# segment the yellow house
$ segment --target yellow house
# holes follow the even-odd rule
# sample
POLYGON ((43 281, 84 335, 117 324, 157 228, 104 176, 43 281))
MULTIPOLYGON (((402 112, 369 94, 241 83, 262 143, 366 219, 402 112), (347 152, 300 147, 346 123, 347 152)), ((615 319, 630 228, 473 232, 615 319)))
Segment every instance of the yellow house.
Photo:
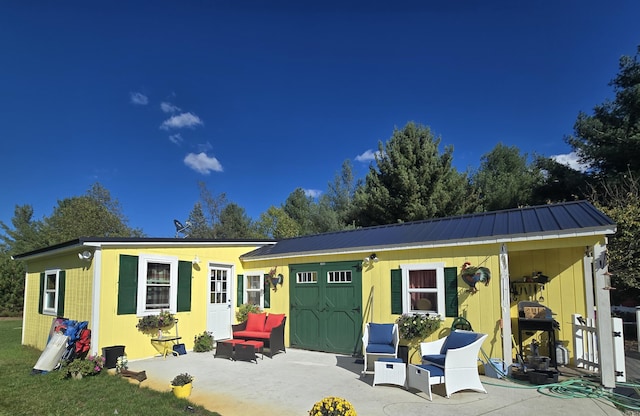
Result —
MULTIPOLYGON (((125 345, 129 358, 149 357, 157 353, 146 336, 135 329, 138 318, 157 311, 159 306, 177 314, 179 333, 188 350, 192 348, 194 335, 210 330, 216 339, 230 338, 237 306, 248 302, 258 304, 267 311, 286 314, 285 345, 293 347, 360 356, 363 323, 369 322, 394 322, 402 313, 437 313, 444 321, 434 339, 447 334, 455 317, 465 317, 476 331, 489 334, 482 351, 511 364, 518 342, 528 346, 532 339, 539 339, 543 353, 556 349, 553 341, 571 341, 571 315, 575 313, 592 318, 597 305, 599 321, 605 321, 609 313, 609 298, 606 289, 607 266, 605 257, 607 236, 615 233, 615 223, 586 201, 579 201, 305 236, 277 241, 232 241, 143 238, 84 238, 14 257, 26 262, 23 343, 44 349, 53 316, 88 321, 92 334, 92 350, 97 353, 104 346, 125 345), (521 301, 543 305, 553 313, 554 329, 518 331, 521 301), (486 285, 463 278, 464 267, 484 268, 486 285), (155 273, 167 273, 163 278, 154 280, 155 273), (165 293, 160 301, 154 293, 165 293)), ((613 348, 601 339, 600 352, 613 348)))

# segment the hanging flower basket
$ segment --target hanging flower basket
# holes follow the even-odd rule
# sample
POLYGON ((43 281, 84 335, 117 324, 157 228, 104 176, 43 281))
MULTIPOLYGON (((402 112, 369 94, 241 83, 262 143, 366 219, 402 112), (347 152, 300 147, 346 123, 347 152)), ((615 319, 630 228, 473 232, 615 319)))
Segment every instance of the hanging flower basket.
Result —
POLYGON ((159 334, 159 331, 165 331, 171 329, 175 324, 175 316, 169 312, 163 310, 157 315, 150 315, 144 316, 138 320, 136 327, 139 331, 148 334, 155 335, 159 334))

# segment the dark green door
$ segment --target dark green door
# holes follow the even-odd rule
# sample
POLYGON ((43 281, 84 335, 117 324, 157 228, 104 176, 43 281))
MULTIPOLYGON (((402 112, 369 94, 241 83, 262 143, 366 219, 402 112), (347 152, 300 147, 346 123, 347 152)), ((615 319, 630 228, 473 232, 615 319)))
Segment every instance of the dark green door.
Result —
POLYGON ((347 262, 304 264, 290 266, 290 299, 291 331, 290 342, 293 347, 346 354, 356 354, 360 350, 362 321, 361 302, 361 290, 362 286, 360 262, 347 262))

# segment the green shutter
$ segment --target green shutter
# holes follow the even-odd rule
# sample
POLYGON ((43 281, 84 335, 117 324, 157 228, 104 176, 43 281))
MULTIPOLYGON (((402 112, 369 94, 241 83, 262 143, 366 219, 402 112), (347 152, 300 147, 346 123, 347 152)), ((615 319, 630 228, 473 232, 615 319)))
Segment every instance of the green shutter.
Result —
POLYGON ((237 305, 238 307, 242 305, 243 299, 243 275, 237 275, 237 305))
POLYGON ((64 307, 65 295, 66 275, 66 271, 60 270, 58 277, 58 297, 57 312, 56 310, 57 317, 64 317, 64 307))
POLYGON ((38 313, 41 314, 43 313, 44 290, 45 288, 45 274, 43 271, 40 275, 40 285, 39 296, 38 313))
POLYGON ((403 310, 402 300, 403 296, 402 289, 402 269, 392 269, 391 272, 391 314, 402 314, 403 310))
POLYGON ((191 300, 192 278, 192 261, 179 261, 178 269, 177 306, 177 312, 191 311, 191 300))
POLYGON ((120 255, 118 287, 118 298, 117 315, 136 314, 137 298, 138 274, 138 256, 120 255))
POLYGON ((264 280, 264 309, 269 308, 270 308, 270 294, 271 290, 270 283, 270 278, 268 274, 265 274, 263 278, 264 280))
POLYGON ((457 274, 457 267, 448 267, 444 268, 445 282, 445 317, 459 317, 458 304, 458 297, 457 274))

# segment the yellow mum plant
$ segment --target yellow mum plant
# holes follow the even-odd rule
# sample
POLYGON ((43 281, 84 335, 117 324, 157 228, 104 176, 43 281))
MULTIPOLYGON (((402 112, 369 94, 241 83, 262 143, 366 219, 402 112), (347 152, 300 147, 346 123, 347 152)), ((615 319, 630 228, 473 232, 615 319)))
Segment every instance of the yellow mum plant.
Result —
POLYGON ((357 414, 351 403, 342 398, 330 396, 332 397, 326 397, 315 404, 309 412, 309 416, 357 416, 357 414))

